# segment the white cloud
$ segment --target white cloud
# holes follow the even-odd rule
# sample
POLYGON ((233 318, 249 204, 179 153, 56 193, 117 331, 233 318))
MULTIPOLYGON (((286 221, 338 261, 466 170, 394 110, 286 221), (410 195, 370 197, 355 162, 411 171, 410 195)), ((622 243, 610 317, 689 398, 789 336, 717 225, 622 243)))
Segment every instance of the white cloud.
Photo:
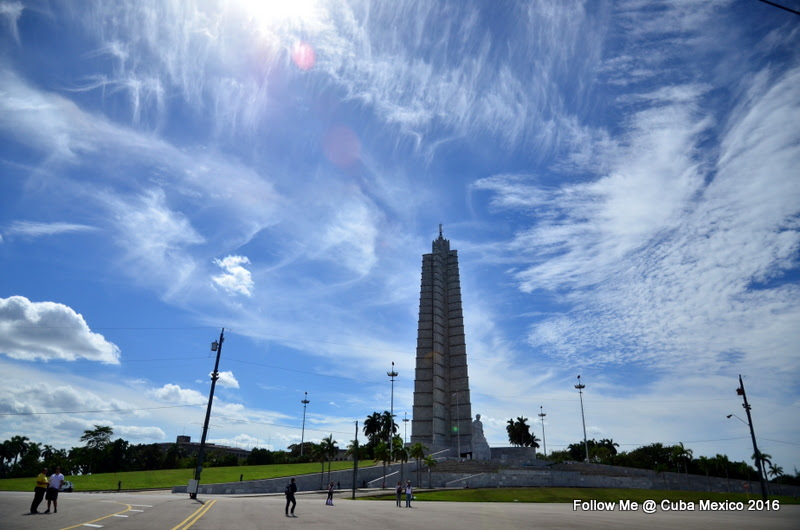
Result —
POLYGON ((248 297, 252 297, 254 285, 251 273, 243 266, 250 264, 249 258, 242 256, 230 255, 220 260, 215 258, 214 263, 224 270, 224 274, 212 277, 213 282, 232 294, 241 294, 248 297))
MULTIPOLYGON (((218 384, 224 387, 233 388, 239 388, 239 384, 238 380, 234 376, 232 371, 224 371, 219 373, 219 377, 217 381, 218 384)), ((209 372, 209 377, 211 374, 209 372)))
POLYGON ((96 227, 86 225, 62 222, 45 223, 41 222, 21 221, 16 221, 9 226, 5 231, 6 235, 19 235, 29 237, 36 237, 61 234, 66 233, 81 232, 97 230, 96 227))
POLYGON ((148 394, 160 400, 173 403, 184 404, 198 404, 207 403, 208 399, 199 392, 195 390, 182 388, 178 385, 169 383, 161 387, 149 391, 148 394))
POLYGON ((118 364, 121 350, 115 345, 105 340, 102 335, 92 332, 83 317, 68 306, 52 302, 32 302, 23 296, 13 296, 0 301, 0 352, 17 359, 34 360, 75 360, 81 358, 106 363, 118 364))

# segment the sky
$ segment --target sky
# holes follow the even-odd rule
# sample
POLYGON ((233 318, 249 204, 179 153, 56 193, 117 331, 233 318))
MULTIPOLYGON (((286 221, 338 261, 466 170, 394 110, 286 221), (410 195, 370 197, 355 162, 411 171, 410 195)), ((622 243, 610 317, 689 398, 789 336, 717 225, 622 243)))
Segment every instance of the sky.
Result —
POLYGON ((372 412, 393 409, 403 436, 411 435, 416 336, 422 259, 440 229, 459 255, 472 405, 492 446, 507 446, 506 421, 523 415, 549 453, 584 439, 577 375, 586 386, 582 396, 588 438, 611 438, 626 452, 650 443, 685 444, 696 456, 722 454, 750 462, 753 449, 737 387, 742 374, 760 450, 791 475, 800 456, 800 16, 758 1, 335 1, 0 1, 0 372, 0 440, 19 435, 57 447, 79 446, 83 431, 103 424, 131 443, 173 442, 179 434, 200 440, 215 357, 209 346, 225 330, 208 438, 217 444, 275 449, 332 435, 344 448, 372 412))

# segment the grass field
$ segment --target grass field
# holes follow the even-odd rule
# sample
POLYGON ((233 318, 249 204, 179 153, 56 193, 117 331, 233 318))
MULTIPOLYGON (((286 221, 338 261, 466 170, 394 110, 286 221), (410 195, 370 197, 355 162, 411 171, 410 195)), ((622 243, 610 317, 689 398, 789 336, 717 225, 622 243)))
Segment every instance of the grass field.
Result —
MULTIPOLYGON (((501 488, 418 491, 414 494, 416 501, 486 502, 560 503, 571 503, 577 499, 586 501, 593 500, 608 502, 616 502, 622 500, 641 502, 652 499, 658 502, 663 500, 676 501, 697 502, 701 500, 742 502, 747 503, 748 495, 740 493, 728 493, 662 490, 579 488, 501 488)), ((800 504, 800 499, 794 499, 789 496, 770 496, 770 499, 777 499, 782 504, 800 504)), ((395 494, 391 494, 362 498, 370 500, 395 500, 395 494)), ((750 495, 750 499, 760 499, 760 497, 750 495)))
MULTIPOLYGON (((168 470, 143 471, 71 476, 65 476, 65 480, 72 481, 76 491, 91 491, 116 490, 121 480, 121 489, 130 490, 169 488, 176 485, 186 485, 194 475, 194 469, 172 469, 168 470)), ((239 481, 241 474, 244 480, 264 479, 300 475, 319 472, 321 467, 320 463, 297 464, 203 468, 201 483, 206 484, 239 481)), ((35 477, 0 480, 0 491, 33 491, 35 484, 35 477)), ((331 471, 352 469, 353 462, 341 461, 331 463, 331 471)), ((361 468, 366 463, 360 463, 361 468)), ((325 469, 327 473, 327 463, 325 469)))

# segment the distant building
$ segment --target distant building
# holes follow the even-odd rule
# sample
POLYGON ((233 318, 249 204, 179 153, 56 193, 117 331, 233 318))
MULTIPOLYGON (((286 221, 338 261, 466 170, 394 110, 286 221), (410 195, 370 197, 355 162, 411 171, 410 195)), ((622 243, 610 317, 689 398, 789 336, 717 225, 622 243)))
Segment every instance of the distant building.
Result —
MULTIPOLYGON (((226 454, 231 454, 241 459, 246 459, 252 451, 240 448, 221 445, 217 445, 212 443, 206 442, 205 447, 205 454, 207 455, 213 452, 220 452, 226 454)), ((200 443, 196 442, 191 442, 191 436, 178 435, 175 443, 187 456, 198 454, 200 447, 200 443)), ((164 453, 174 444, 170 443, 160 443, 159 446, 164 453)))

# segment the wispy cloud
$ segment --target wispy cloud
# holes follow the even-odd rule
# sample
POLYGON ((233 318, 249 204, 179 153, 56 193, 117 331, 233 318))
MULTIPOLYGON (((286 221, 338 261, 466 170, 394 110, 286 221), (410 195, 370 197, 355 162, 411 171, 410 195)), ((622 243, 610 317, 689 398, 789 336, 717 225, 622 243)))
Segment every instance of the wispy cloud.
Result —
POLYGON ((2 18, 7 26, 10 34, 18 45, 20 43, 19 31, 17 24, 25 8, 21 2, 0 2, 0 18, 2 18))
POLYGON ((636 361, 697 369, 731 367, 739 358, 730 352, 742 352, 748 365, 779 362, 784 366, 793 350, 787 345, 800 337, 792 321, 800 316, 796 287, 778 281, 786 270, 797 265, 796 255, 800 244, 796 221, 800 208, 800 185, 791 176, 800 162, 800 137, 794 121, 800 119, 800 98, 788 88, 800 80, 797 68, 778 79, 756 75, 752 94, 732 115, 716 161, 697 159, 694 154, 710 121, 696 110, 703 91, 669 90, 680 97, 642 96, 656 104, 633 115, 629 145, 618 148, 614 172, 595 181, 548 190, 523 177, 498 176, 477 182, 476 187, 494 191, 496 207, 526 209, 537 216, 538 224, 518 235, 510 247, 536 258, 537 263, 516 273, 522 290, 566 291, 574 309, 564 315, 545 319, 532 327, 530 342, 566 357, 602 363, 636 361), (764 351, 763 341, 780 344, 779 351, 764 351), (711 352, 710 356, 696 357, 696 351, 711 352), (772 317, 779 307, 783 318, 772 317))
POLYGON ((92 226, 86 225, 62 222, 54 222, 50 223, 27 221, 16 221, 9 226, 5 231, 6 236, 17 235, 28 237, 37 237, 62 234, 66 233, 83 232, 97 230, 97 228, 92 226))
POLYGON ((12 358, 28 360, 76 360, 81 358, 105 363, 118 364, 121 355, 119 348, 106 340, 102 335, 92 332, 83 317, 71 308, 62 304, 51 302, 33 302, 22 296, 13 296, 0 300, 0 352, 12 358))

